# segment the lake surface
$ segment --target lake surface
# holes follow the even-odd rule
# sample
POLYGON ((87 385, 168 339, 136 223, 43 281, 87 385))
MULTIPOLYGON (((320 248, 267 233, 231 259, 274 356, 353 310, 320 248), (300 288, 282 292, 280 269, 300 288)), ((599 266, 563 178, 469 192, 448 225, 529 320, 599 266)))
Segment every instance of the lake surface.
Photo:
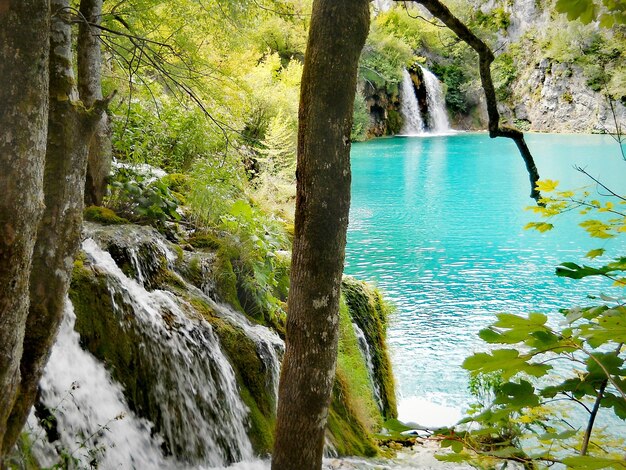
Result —
MULTIPOLYGON (((400 418, 426 425, 452 424, 470 401, 466 373, 460 366, 465 357, 484 347, 476 333, 493 321, 497 312, 523 313, 536 310, 559 318, 558 309, 587 303, 586 295, 612 291, 606 282, 595 280, 574 281, 555 277, 553 268, 563 261, 581 262, 589 249, 603 247, 616 256, 619 248, 624 251, 626 240, 593 240, 579 227, 576 212, 557 218, 555 230, 543 234, 522 229, 526 223, 540 218, 524 208, 534 203, 529 197, 530 185, 524 164, 513 142, 503 139, 491 139, 485 134, 458 134, 444 137, 385 138, 352 145, 352 202, 345 272, 378 285, 397 308, 389 326, 388 337, 397 384, 400 418)), ((614 140, 607 136, 557 135, 527 134, 527 141, 534 156, 542 179, 559 180, 561 189, 572 189, 591 184, 588 178, 574 169, 574 165, 580 166, 618 192, 626 193, 626 165, 614 140)))

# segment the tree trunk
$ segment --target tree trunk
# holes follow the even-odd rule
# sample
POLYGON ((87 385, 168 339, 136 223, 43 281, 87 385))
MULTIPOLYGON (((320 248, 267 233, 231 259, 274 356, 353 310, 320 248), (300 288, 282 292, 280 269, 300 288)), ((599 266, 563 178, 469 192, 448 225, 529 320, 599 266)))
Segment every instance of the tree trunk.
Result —
POLYGON ((44 182, 44 194, 45 210, 39 226, 30 275, 30 302, 20 366, 21 378, 19 394, 12 409, 3 446, 5 454, 13 447, 21 431, 36 397, 37 388, 58 330, 66 297, 75 254, 79 244, 83 209, 83 195, 88 146, 95 125, 101 114, 101 102, 88 111, 78 101, 72 67, 71 30, 69 18, 69 0, 51 0, 50 49, 50 101, 44 182))
MULTIPOLYGON (((81 20, 79 27, 77 42, 77 55, 78 87, 80 99, 86 107, 92 107, 96 101, 102 100, 101 74, 102 58, 98 29, 94 25, 100 25, 102 13, 102 0, 81 0, 80 7, 81 20)), ((87 205, 101 205, 106 192, 107 178, 110 172, 112 157, 111 132, 108 115, 102 112, 102 117, 98 123, 89 146, 89 150, 84 199, 87 205)))
POLYGON ((299 118, 296 210, 290 293, 288 303, 286 347, 280 382, 276 437, 272 463, 273 470, 305 470, 321 468, 325 429, 335 374, 338 337, 340 284, 343 270, 350 198, 350 137, 358 60, 369 29, 369 0, 314 0, 301 88, 299 118))
POLYGON ((47 0, 0 0, 0 250, 0 467, 3 459, 2 444, 5 435, 7 419, 16 397, 20 380, 19 366, 29 302, 29 275, 37 225, 43 209, 42 185, 46 143, 48 99, 48 82, 49 12, 47 0))

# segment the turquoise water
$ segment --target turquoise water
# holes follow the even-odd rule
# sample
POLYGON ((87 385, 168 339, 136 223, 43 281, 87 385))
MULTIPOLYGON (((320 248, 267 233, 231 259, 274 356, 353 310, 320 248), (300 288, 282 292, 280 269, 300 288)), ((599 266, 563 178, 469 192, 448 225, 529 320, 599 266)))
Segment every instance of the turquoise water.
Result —
MULTIPOLYGON (((444 137, 387 138, 352 145, 352 202, 345 272, 376 283, 397 307, 388 334, 400 402, 401 419, 418 421, 426 425, 453 421, 468 403, 467 374, 459 367, 466 356, 483 347, 476 333, 494 319, 494 314, 503 311, 517 313, 539 311, 559 316, 556 309, 586 303, 586 294, 610 291, 606 283, 588 280, 574 281, 553 276, 554 267, 562 261, 582 261, 584 254, 592 248, 605 247, 609 253, 626 248, 624 241, 590 239, 576 224, 576 214, 565 215, 556 222, 556 229, 545 234, 522 230, 525 223, 540 220, 524 208, 532 204, 527 173, 514 144, 506 139, 491 139, 485 134, 460 134, 444 137)), ((589 180, 572 167, 579 165, 617 191, 626 194, 626 163, 622 160, 616 142, 605 136, 555 135, 529 134, 527 139, 542 178, 559 180, 564 190, 591 184, 589 180)))

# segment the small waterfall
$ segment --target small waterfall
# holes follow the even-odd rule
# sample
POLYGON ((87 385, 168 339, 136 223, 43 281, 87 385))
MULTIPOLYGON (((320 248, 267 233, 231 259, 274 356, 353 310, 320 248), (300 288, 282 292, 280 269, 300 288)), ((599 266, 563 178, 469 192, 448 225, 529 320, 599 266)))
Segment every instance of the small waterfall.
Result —
POLYGON ((105 274, 113 305, 120 322, 128 324, 129 311, 135 317, 131 329, 136 329, 143 346, 139 359, 144 362, 137 367, 147 366, 157 374, 148 390, 141 391, 145 403, 159 419, 158 429, 172 453, 190 462, 201 462, 211 465, 219 465, 251 458, 252 448, 246 433, 248 408, 241 401, 233 369, 221 349, 218 339, 211 326, 197 315, 190 306, 177 300, 171 293, 159 290, 149 292, 134 280, 127 277, 117 265, 109 253, 103 250, 90 238, 83 243, 83 249, 97 270, 105 274))
POLYGON ((424 125, 418 103, 414 88, 414 84, 408 71, 404 68, 403 73, 403 78, 401 86, 401 113, 404 118, 404 124, 401 133, 408 135, 424 134, 424 125))
POLYGON ((129 408, 120 385, 114 382, 102 363, 81 348, 79 334, 73 330, 76 319, 72 305, 68 300, 63 321, 40 385, 41 391, 40 401, 50 413, 58 439, 51 443, 46 439, 46 431, 40 426, 34 412, 29 418, 28 424, 33 445, 33 451, 42 466, 50 467, 58 463, 62 452, 69 453, 71 457, 83 462, 98 461, 100 468, 149 469, 158 469, 172 466, 162 456, 160 448, 161 441, 151 435, 152 426, 148 421, 138 418, 129 408))
POLYGON ((380 411, 383 413, 384 409, 379 382, 375 378, 375 374, 371 352, 370 347, 364 332, 354 321, 352 324, 358 342, 359 348, 365 359, 368 371, 369 378, 373 388, 375 400, 380 411))
POLYGON ((424 83, 419 92, 425 95, 425 104, 423 101, 421 108, 410 73, 404 68, 403 73, 403 78, 400 89, 400 111, 405 120, 401 133, 405 135, 444 134, 451 132, 449 124, 443 91, 441 84, 435 75, 428 70, 420 66, 424 83))
POLYGON ((450 129, 445 103, 445 99, 441 85, 441 83, 433 73, 423 67, 420 66, 423 74, 426 90, 426 95, 428 106, 429 118, 429 131, 433 133, 448 133, 450 129))

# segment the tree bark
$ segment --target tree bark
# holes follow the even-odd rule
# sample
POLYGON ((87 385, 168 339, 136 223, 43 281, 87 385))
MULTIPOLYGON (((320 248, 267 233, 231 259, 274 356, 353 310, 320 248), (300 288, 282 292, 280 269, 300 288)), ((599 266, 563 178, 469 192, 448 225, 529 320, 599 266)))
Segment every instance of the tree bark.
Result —
POLYGON ((299 116, 296 213, 286 337, 286 349, 280 381, 276 436, 272 465, 273 470, 309 470, 321 468, 325 429, 335 374, 338 338, 338 312, 350 199, 350 137, 358 60, 369 29, 369 0, 314 0, 301 88, 299 116))
MULTIPOLYGON (((101 80, 102 57, 98 26, 101 21, 103 0, 80 0, 80 20, 77 41, 77 54, 78 88, 80 99, 86 107, 90 107, 103 98, 101 80)), ((89 146, 89 150, 85 188, 85 205, 101 205, 103 199, 106 194, 107 178, 110 172, 112 157, 111 132, 109 118, 106 113, 102 113, 102 117, 98 123, 89 146)))
POLYGON ((48 86, 49 9, 47 0, 0 0, 0 250, 0 468, 3 460, 2 445, 4 440, 8 416, 16 397, 20 379, 19 366, 29 302, 29 275, 37 225, 43 209, 43 197, 42 186, 47 130, 48 86))
POLYGON ((479 57, 479 68, 482 86, 486 99, 489 122, 489 133, 491 138, 504 137, 512 139, 515 143, 525 163, 529 177, 531 188, 530 197, 539 202, 541 196, 536 186, 539 176, 533 157, 526 143, 522 132, 514 128, 500 125, 500 118, 497 106, 497 101, 490 69, 491 64, 494 60, 494 54, 486 43, 476 36, 464 23, 454 16, 446 6, 438 0, 414 0, 419 4, 423 5, 432 15, 440 20, 462 40, 476 51, 479 57))
POLYGON ((82 220, 83 202, 88 145, 95 125, 100 117, 105 102, 98 102, 88 111, 77 100, 77 93, 72 69, 71 28, 69 18, 69 0, 51 0, 50 45, 50 103, 44 181, 44 193, 45 211, 38 228, 30 276, 30 305, 27 320, 20 366, 21 378, 19 393, 12 408, 3 445, 3 452, 8 453, 17 440, 36 397, 37 387, 45 366, 61 320, 75 254, 79 243, 82 220))

